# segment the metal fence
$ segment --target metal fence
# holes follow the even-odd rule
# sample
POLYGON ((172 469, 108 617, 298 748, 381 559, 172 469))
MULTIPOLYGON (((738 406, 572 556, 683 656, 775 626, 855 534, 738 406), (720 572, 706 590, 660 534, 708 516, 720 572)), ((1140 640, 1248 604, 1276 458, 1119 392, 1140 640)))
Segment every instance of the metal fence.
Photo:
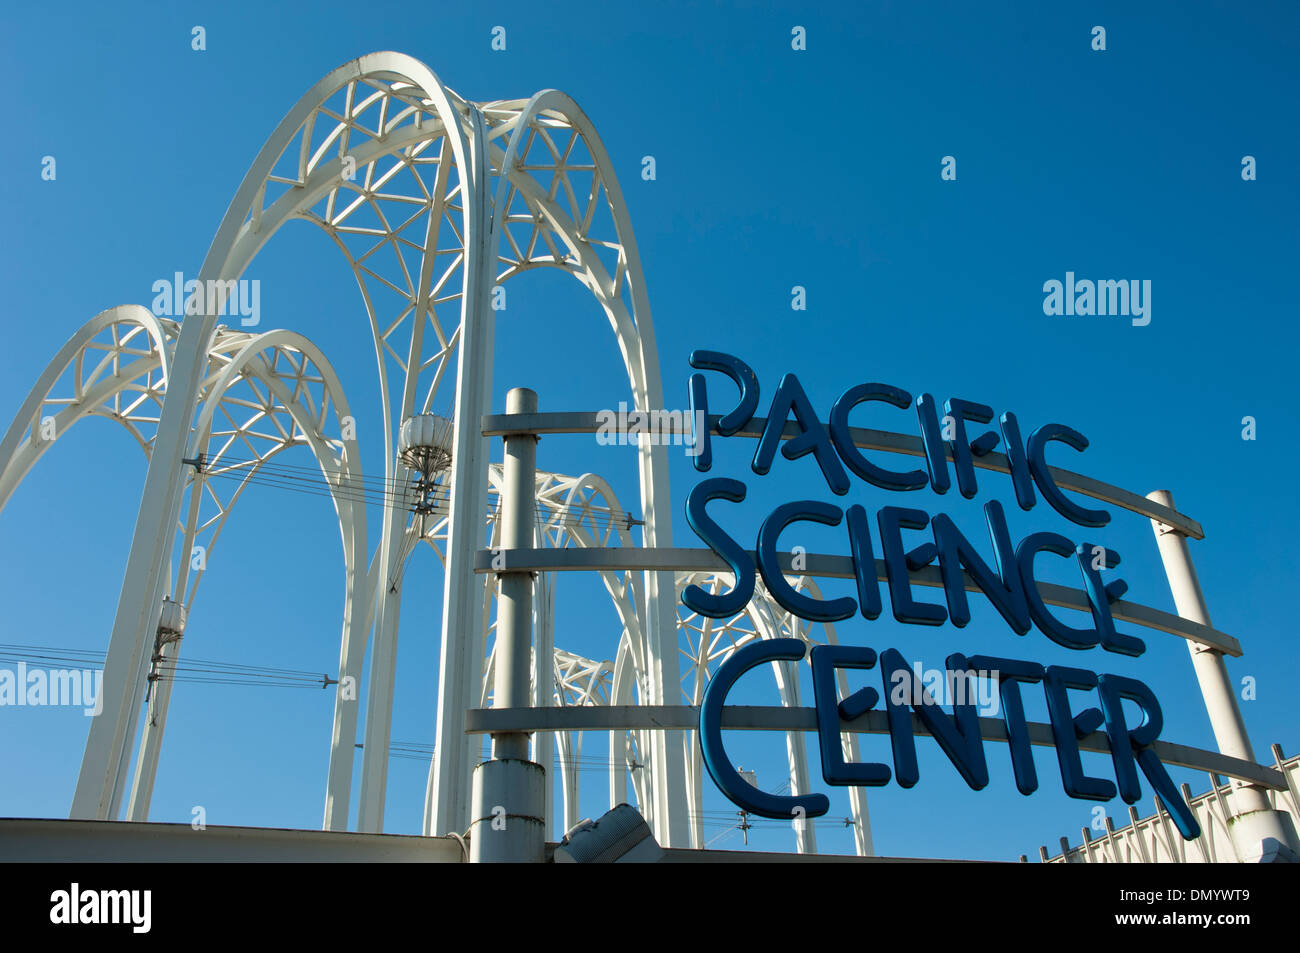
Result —
MULTIPOLYGON (((1154 798, 1156 813, 1140 818, 1136 806, 1128 807, 1130 825, 1117 830, 1110 816, 1104 819, 1104 832, 1087 827, 1081 828, 1082 844, 1071 848, 1068 837, 1060 837, 1060 853, 1050 857, 1046 846, 1039 846, 1039 859, 1046 863, 1238 863, 1228 828, 1228 819, 1231 815, 1229 802, 1236 782, 1226 782, 1218 775, 1210 774, 1211 789, 1193 798, 1189 785, 1182 784, 1182 794, 1200 823, 1202 835, 1191 841, 1182 840, 1167 811, 1154 798)), ((1276 810, 1288 812, 1293 820, 1300 816, 1300 754, 1285 759, 1280 745, 1273 744, 1272 753, 1277 766, 1286 779, 1287 791, 1268 791, 1269 801, 1276 810)), ((1027 863, 1027 855, 1021 855, 1020 860, 1027 863)))

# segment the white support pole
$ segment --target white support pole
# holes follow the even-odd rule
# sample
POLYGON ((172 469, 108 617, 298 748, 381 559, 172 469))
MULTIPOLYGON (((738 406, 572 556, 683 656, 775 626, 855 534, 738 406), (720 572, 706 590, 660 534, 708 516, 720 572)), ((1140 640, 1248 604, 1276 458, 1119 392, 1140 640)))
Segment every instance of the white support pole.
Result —
MULTIPOLYGON (((493 708, 529 707, 531 703, 531 673, 532 618, 534 579, 530 572, 505 572, 500 574, 495 661, 493 708)), ((503 551, 531 548, 534 541, 535 509, 536 435, 525 434, 505 437, 501 518, 503 551)), ((494 759, 523 759, 528 757, 528 736, 515 733, 499 733, 492 736, 494 759)), ((507 413, 536 413, 538 395, 524 388, 514 388, 507 394, 507 413)))
MULTIPOLYGON (((553 707, 555 688, 554 611, 554 590, 549 576, 540 573, 535 579, 534 606, 533 697, 533 707, 553 707)), ((532 759, 547 769, 550 780, 545 789, 544 820, 546 836, 553 832, 555 815, 554 807, 555 733, 538 731, 533 737, 532 759)), ((540 548, 544 541, 539 537, 533 544, 540 548)))
MULTIPOLYGON (((812 790, 808 767, 808 759, 804 733, 797 731, 786 732, 787 756, 790 773, 790 793, 795 796, 806 795, 812 790)), ((797 668, 794 663, 786 661, 772 663, 783 704, 791 708, 799 708, 801 703, 797 668)), ((817 854, 816 834, 812 819, 805 816, 799 817, 793 815, 790 819, 795 834, 796 852, 804 854, 817 854)))
MULTIPOLYGON (((529 759, 530 735, 521 731, 492 733, 492 759, 475 769, 470 831, 470 857, 473 862, 541 862, 544 853, 545 769, 529 759)), ((534 580, 532 572, 500 572, 494 675, 493 708, 530 707, 532 700, 532 620, 534 580)), ((519 433, 505 438, 501 516, 502 552, 533 547, 536 498, 535 485, 537 436, 519 433)), ((523 414, 537 412, 537 394, 529 389, 515 388, 507 394, 506 413, 523 414)))
MULTIPOLYGON (((148 677, 152 664, 153 653, 151 644, 149 650, 141 654, 129 705, 131 730, 118 752, 118 766, 113 778, 108 818, 115 820, 121 818, 123 802, 126 798, 131 756, 137 745, 137 736, 142 749, 146 726, 140 726, 140 710, 148 707, 144 701, 148 691, 148 677)), ((157 636, 155 628, 155 641, 157 636)))
MULTIPOLYGON (((650 704, 668 705, 680 703, 681 693, 675 580, 671 572, 646 572, 645 577, 645 606, 647 689, 650 704)), ((654 731, 648 737, 653 812, 649 819, 657 841, 667 847, 686 847, 692 841, 687 812, 685 755, 685 733, 680 731, 654 731)), ((641 434, 640 463, 641 471, 644 545, 649 548, 671 545, 671 518, 669 514, 668 462, 665 447, 653 445, 641 434)), ((662 406, 661 388, 656 385, 649 403, 651 409, 662 406)), ((656 356, 654 371, 656 383, 658 370, 656 356)))
MULTIPOLYGON (((362 679, 367 630, 368 603, 373 596, 365 570, 365 548, 357 538, 357 526, 351 525, 348 532, 350 551, 346 570, 347 582, 340 653, 340 664, 331 740, 331 753, 322 826, 324 830, 344 831, 348 829, 356 733, 359 707, 359 689, 362 679)), ((354 517, 349 507, 349 524, 354 517)))
MULTIPOLYGON (((217 314, 189 316, 183 325, 176 347, 150 460, 105 662, 102 713, 92 720, 70 812, 72 819, 110 819, 114 797, 121 789, 118 775, 124 759, 124 749, 134 741, 136 688, 146 655, 152 648, 163 593, 165 562, 171 546, 181 505, 182 463, 186 451, 209 341, 217 314)), ((199 278, 212 278, 213 272, 205 267, 199 278)))
MULTIPOLYGON (((158 678, 153 685, 151 697, 146 709, 146 721, 139 749, 126 818, 131 821, 147 822, 155 782, 173 682, 173 678, 158 678)), ((180 648, 180 640, 162 645, 159 651, 159 665, 174 664, 180 648)))
POLYGON ((404 532, 406 509, 395 507, 385 533, 387 539, 381 564, 389 568, 376 579, 378 590, 373 597, 380 601, 373 638, 367 701, 357 828, 362 833, 382 833, 386 796, 386 785, 396 668, 396 654, 401 602, 400 574, 402 569, 400 555, 403 548, 399 532, 404 532))
POLYGON ((695 849, 703 848, 707 842, 703 822, 703 781, 704 769, 698 743, 694 743, 684 754, 685 758, 689 816, 691 820, 691 847, 695 849))
POLYGON ((562 830, 567 833, 580 821, 578 794, 579 780, 577 776, 578 765, 575 750, 575 740, 580 734, 576 732, 557 732, 555 736, 559 751, 559 771, 562 789, 563 819, 562 830))
MULTIPOLYGON (((627 731, 618 730, 609 732, 609 806, 611 810, 623 803, 630 803, 628 797, 628 771, 627 762, 629 744, 627 731)), ((633 666, 629 632, 625 629, 615 656, 614 668, 610 689, 610 705, 635 704, 634 689, 631 684, 633 666)))
MULTIPOLYGON (((1233 811, 1229 826, 1238 860, 1245 862, 1292 856, 1300 849, 1292 819, 1272 808, 1265 789, 1257 785, 1236 781, 1231 799, 1233 811)), ((1188 647, 1219 751, 1224 754, 1252 762, 1256 761, 1221 651, 1189 640, 1188 647)), ((1209 614, 1184 534, 1153 519, 1152 524, 1177 610, 1181 617, 1211 627, 1209 614)), ((1148 499, 1174 510, 1174 501, 1170 491, 1158 490, 1148 494, 1148 499)))
MULTIPOLYGON (((147 822, 169 707, 173 679, 167 678, 155 681, 150 699, 146 706, 146 720, 142 734, 127 812, 127 820, 147 822)), ((196 468, 191 481, 183 542, 180 552, 181 560, 173 594, 176 600, 184 603, 192 563, 188 554, 193 551, 199 520, 200 505, 205 485, 200 469, 196 468)), ((165 660, 174 664, 181 648, 181 639, 158 646, 159 665, 165 660)), ((113 816, 118 814, 115 801, 113 816)))
POLYGON ((487 124, 478 108, 468 107, 473 133, 466 136, 470 168, 460 170, 462 197, 469 210, 469 227, 464 237, 466 260, 456 386, 455 430, 448 521, 435 747, 426 794, 425 835, 442 835, 465 831, 470 814, 466 768, 474 752, 465 736, 465 711, 479 700, 482 659, 474 632, 483 610, 484 580, 471 570, 475 552, 482 545, 487 499, 488 465, 486 441, 481 432, 481 419, 489 407, 491 390, 493 313, 488 305, 496 261, 490 225, 487 124))
MULTIPOLYGON (((677 600, 674 575, 669 572, 649 572, 645 573, 645 646, 648 681, 647 690, 651 704, 671 705, 680 703, 681 693, 677 600)), ((647 817, 658 842, 665 847, 685 847, 692 841, 687 813, 686 762, 686 732, 676 731, 655 731, 648 738, 651 762, 653 815, 647 817)), ((667 448, 642 434, 638 437, 644 546, 648 548, 671 547, 672 525, 667 448)), ((642 299, 636 308, 643 379, 645 383, 644 411, 665 407, 653 329, 642 287, 633 292, 642 299)), ((629 259, 637 259, 634 273, 641 271, 630 227, 620 230, 629 259)))

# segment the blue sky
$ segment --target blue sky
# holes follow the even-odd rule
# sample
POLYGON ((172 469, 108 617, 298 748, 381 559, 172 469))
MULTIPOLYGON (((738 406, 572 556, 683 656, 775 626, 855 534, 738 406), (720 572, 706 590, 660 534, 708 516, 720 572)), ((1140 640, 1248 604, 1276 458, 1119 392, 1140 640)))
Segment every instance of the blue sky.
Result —
MULTIPOLYGON (((153 280, 197 269, 241 177, 284 112, 327 71, 365 52, 393 48, 425 61, 456 92, 475 101, 522 97, 549 86, 569 92, 593 120, 618 170, 644 263, 669 406, 684 406, 691 349, 730 350, 755 367, 768 396, 784 372, 797 372, 823 416, 841 391, 864 379, 1015 411, 1025 429, 1059 420, 1093 441, 1083 458, 1057 447, 1061 464, 1140 493, 1167 487, 1208 536, 1191 546, 1215 626, 1243 642, 1229 674, 1257 679, 1257 699, 1240 703, 1259 757, 1273 741, 1295 751, 1292 540, 1300 508, 1283 483, 1300 461, 1294 438, 1295 265, 1300 142, 1284 105, 1296 100, 1300 23, 1291 4, 927 4, 568 4, 370 4, 178 4, 9 8, 0 43, 17 85, 0 183, 9 239, 0 267, 10 311, 9 344, 0 354, 0 414, 12 415, 52 353, 89 317, 117 303, 150 304, 153 280), (1152 281, 1152 323, 1140 328, 1119 317, 1044 315, 1042 284, 1066 275, 1152 281), (941 157, 956 157, 957 180, 940 180, 941 157), (206 27, 207 50, 190 50, 192 26, 206 27), (807 311, 791 311, 793 286, 807 288, 807 311), (57 158, 57 180, 40 179, 44 155, 57 158), (806 27, 807 50, 791 50, 792 27, 806 27), (489 47, 495 25, 508 31, 504 53, 489 47), (1106 51, 1091 50, 1093 26, 1106 27, 1106 51), (1242 181, 1245 155, 1257 158, 1258 180, 1242 181), (641 180, 644 155, 656 157, 657 179, 641 180), (1241 439, 1246 415, 1257 420, 1257 440, 1241 439)), ((106 645, 146 466, 121 429, 97 419, 54 447, 0 515, 0 641, 101 649, 106 645)), ((192 656, 315 671, 336 667, 342 572, 337 528, 328 501, 266 489, 242 500, 201 589, 185 645, 192 656)), ((331 708, 326 692, 178 684, 151 817, 186 822, 199 804, 213 824, 319 825, 331 708)), ((1021 798, 1001 746, 989 745, 991 785, 972 793, 928 742, 921 742, 921 784, 870 792, 877 851, 893 855, 1013 858, 1089 823, 1091 804, 1063 796, 1049 749, 1037 752, 1041 792, 1021 798)), ((521 277, 496 331, 495 407, 511 385, 538 389, 543 409, 596 409, 628 398, 609 325, 577 285, 550 273, 521 277)), ((1152 685, 1164 707, 1169 741, 1214 746, 1182 639, 1148 632, 1142 659, 1061 650, 1036 633, 1019 639, 981 602, 968 629, 902 627, 887 619, 841 623, 839 638, 937 665, 952 651, 998 654, 1132 675, 1152 685)), ((376 407, 374 358, 352 280, 324 237, 298 225, 275 238, 248 273, 263 280, 263 326, 301 330, 331 355, 359 414, 376 407)), ((88 724, 79 711, 1 710, 0 751, 10 769, 0 815, 65 816, 88 724)), ((432 744, 441 578, 431 552, 417 554, 403 607, 394 740, 432 744)), ((1005 479, 987 475, 975 501, 921 492, 903 498, 857 484, 852 499, 872 509, 892 503, 948 513, 979 540, 982 502, 1002 500, 1016 539, 1039 528, 1086 536, 1044 508, 1019 513, 1005 479)), ((751 495, 735 518, 748 536, 772 507, 795 497, 830 498, 810 459, 778 462, 763 479, 747 473, 752 444, 722 445, 714 472, 747 480, 751 495)), ((557 643, 591 657, 613 657, 618 620, 592 581, 565 577, 558 588, 557 643)), ((1121 552, 1131 600, 1173 610, 1148 521, 1113 508, 1113 524, 1087 538, 1121 552)), ((638 504, 633 455, 576 438, 543 440, 539 466, 606 474, 629 510, 638 504)), ((418 830, 426 766, 392 760, 387 830, 418 830)), ((741 760, 779 778, 780 738, 729 739, 741 760)), ((696 475, 679 455, 672 473, 676 544, 694 545, 681 510, 696 475)), ((839 791, 819 847, 850 850, 839 791)), ((750 832, 752 846, 791 849, 789 830, 770 824, 750 832)), ((825 530, 808 548, 843 553, 841 531, 825 530)), ((588 773, 586 814, 601 810, 602 778, 588 773)), ((380 472, 382 447, 363 440, 368 473, 380 472)), ((902 412, 872 425, 913 432, 902 412)), ((866 745, 884 761, 889 746, 879 737, 866 745)), ((710 790, 708 811, 732 810, 710 790)), ((1175 772, 1200 792, 1206 779, 1175 772)))

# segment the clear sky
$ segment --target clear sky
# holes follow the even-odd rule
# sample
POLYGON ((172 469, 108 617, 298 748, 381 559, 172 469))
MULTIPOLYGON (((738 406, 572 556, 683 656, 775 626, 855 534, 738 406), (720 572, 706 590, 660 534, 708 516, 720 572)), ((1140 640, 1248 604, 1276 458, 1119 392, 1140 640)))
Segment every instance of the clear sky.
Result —
MULTIPOLYGON (((0 350, 0 412, 7 424, 52 354, 91 316, 118 303, 150 304, 154 280, 196 271, 244 171, 285 112, 322 75, 359 54, 391 48, 415 56, 471 101, 520 98, 549 87, 569 92, 593 120, 618 170, 643 258, 669 407, 684 407, 691 349, 730 350, 754 366, 769 396, 783 373, 797 372, 823 417, 838 394, 863 379, 1015 411, 1025 429, 1058 420, 1093 441, 1082 458, 1056 447, 1052 461, 1140 493, 1165 487, 1208 534, 1191 546, 1215 626, 1243 642, 1230 676, 1255 679, 1255 699, 1240 702, 1260 760, 1274 741, 1296 751, 1293 537, 1300 505, 1280 488, 1296 465, 1295 298, 1300 143, 1294 125, 1300 21, 1293 3, 1151 3, 536 4, 374 3, 8 6, 0 39, 13 93, 0 179, 7 238, 0 268, 9 313, 7 346, 0 350), (1070 272, 1081 278, 1151 281, 1150 320, 1044 314, 1044 283, 1070 272), (191 50, 193 26, 206 28, 206 51, 191 50), (42 180, 42 157, 56 157, 57 179, 42 180), (791 310, 793 287, 806 288, 806 311, 791 310), (505 26, 506 50, 491 49, 492 27, 505 26), (806 28, 806 50, 791 49, 794 27, 806 28), (955 158, 956 179, 941 178, 942 157, 955 158), (656 179, 640 177, 646 155, 655 156, 656 179), (1093 27, 1105 27, 1105 51, 1093 50, 1093 27), (1256 179, 1242 179, 1244 156, 1255 157, 1256 179)), ((53 448, 0 514, 0 641, 102 650, 107 644, 146 464, 122 429, 96 419, 53 448)), ((336 669, 342 573, 338 532, 329 501, 256 487, 240 502, 204 580, 185 641, 191 656, 312 671, 336 669)), ((323 691, 177 684, 151 818, 186 822, 199 804, 212 824, 319 826, 332 705, 323 691)), ((869 793, 876 848, 881 854, 1012 859, 1089 824, 1092 804, 1064 797, 1050 749, 1036 752, 1041 791, 1021 798, 1002 745, 989 744, 990 786, 972 793, 929 741, 921 741, 921 783, 869 793)), ((555 274, 528 274, 515 285, 496 334, 495 407, 510 386, 533 386, 545 410, 612 408, 629 394, 609 325, 580 287, 555 274)), ((965 630, 849 620, 839 638, 938 666, 949 652, 998 654, 1136 676, 1152 686, 1165 709, 1167 740, 1214 747, 1183 640, 1148 631, 1142 659, 1061 650, 1036 632, 1020 639, 982 602, 965 630)), ((360 415, 378 408, 373 353, 352 278, 322 235, 299 225, 276 237, 248 272, 262 281, 262 326, 298 329, 326 349, 360 415)), ((1173 611, 1148 521, 1115 508, 1110 527, 1086 532, 1039 508, 1018 512, 1006 479, 987 474, 977 499, 891 494, 856 483, 852 501, 947 512, 982 544, 980 504, 998 498, 1008 509, 1014 537, 1049 528, 1120 551, 1131 600, 1173 611)), ((8 768, 0 815, 66 816, 89 723, 78 710, 0 709, 0 754, 8 768)), ((394 741, 432 745, 442 575, 430 552, 410 566, 402 620, 394 741)), ((751 494, 734 523, 743 537, 779 502, 830 497, 810 460, 778 461, 767 478, 748 474, 750 446, 722 446, 714 473, 747 480, 751 494)), ((618 621, 595 582, 566 577, 558 587, 557 644, 590 657, 613 658, 618 621)), ((539 466, 607 475, 629 510, 639 506, 633 453, 555 437, 540 444, 539 466)), ((386 829, 419 831, 426 764, 393 758, 386 829)), ((738 759, 774 788, 784 777, 780 736, 731 740, 738 759)), ((676 545, 696 545, 681 512, 695 473, 675 454, 672 477, 676 545)), ((843 791, 832 791, 832 814, 817 826, 822 851, 849 851, 843 791)), ((705 782, 718 847, 742 846, 723 815, 735 810, 705 782)), ((751 831, 751 846, 792 850, 788 827, 770 822, 751 831)), ((599 814, 606 788, 599 772, 584 771, 584 814, 599 814)), ((845 552, 840 530, 808 534, 810 550, 845 552)), ((870 425, 914 432, 913 418, 881 408, 870 425)), ((364 438, 367 472, 382 471, 382 444, 364 438)), ((887 741, 874 737, 866 751, 887 761, 887 741)), ((605 740, 592 736, 582 754, 599 758, 605 740)), ((1175 771, 1199 793, 1207 779, 1175 771)))

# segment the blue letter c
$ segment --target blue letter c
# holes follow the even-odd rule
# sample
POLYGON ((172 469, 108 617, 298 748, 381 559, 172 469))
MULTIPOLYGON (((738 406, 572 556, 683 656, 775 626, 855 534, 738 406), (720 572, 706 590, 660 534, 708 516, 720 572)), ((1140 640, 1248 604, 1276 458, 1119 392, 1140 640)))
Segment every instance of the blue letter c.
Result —
POLYGON ((741 809, 762 817, 791 820, 800 808, 808 818, 826 814, 829 809, 829 797, 820 793, 795 796, 778 796, 761 791, 742 779, 726 755, 722 742, 722 712, 727 695, 737 680, 749 670, 765 662, 780 660, 802 660, 806 649, 805 643, 797 639, 757 639, 732 653, 721 665, 710 680, 704 694, 700 711, 699 739, 705 765, 719 790, 741 809))

